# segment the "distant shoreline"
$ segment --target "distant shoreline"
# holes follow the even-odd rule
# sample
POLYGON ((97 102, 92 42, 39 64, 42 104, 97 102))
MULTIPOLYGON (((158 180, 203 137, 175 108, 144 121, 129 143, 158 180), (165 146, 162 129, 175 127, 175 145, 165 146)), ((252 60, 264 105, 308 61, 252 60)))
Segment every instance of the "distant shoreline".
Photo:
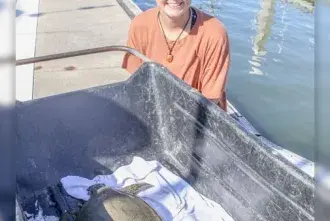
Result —
POLYGON ((314 6, 315 4, 315 0, 303 0, 310 3, 314 6))

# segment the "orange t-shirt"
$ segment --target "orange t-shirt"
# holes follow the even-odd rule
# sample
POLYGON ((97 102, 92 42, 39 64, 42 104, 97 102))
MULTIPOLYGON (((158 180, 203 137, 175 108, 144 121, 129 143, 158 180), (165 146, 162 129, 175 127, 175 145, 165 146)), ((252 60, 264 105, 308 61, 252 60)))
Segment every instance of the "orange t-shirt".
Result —
MULTIPOLYGON (((197 15, 197 19, 192 29, 188 35, 177 41, 172 52, 173 60, 170 64, 166 60, 169 51, 157 18, 158 8, 147 9, 148 10, 138 15, 132 20, 129 31, 127 46, 134 48, 152 60, 161 64, 168 68, 172 73, 202 93, 207 99, 218 99, 223 97, 230 61, 229 39, 226 31, 222 23, 215 18, 195 8, 197 15)), ((126 54, 123 61, 122 67, 128 70, 132 74, 142 64, 140 59, 135 56, 130 54, 126 54)), ((167 41, 172 45, 174 41, 167 41)))

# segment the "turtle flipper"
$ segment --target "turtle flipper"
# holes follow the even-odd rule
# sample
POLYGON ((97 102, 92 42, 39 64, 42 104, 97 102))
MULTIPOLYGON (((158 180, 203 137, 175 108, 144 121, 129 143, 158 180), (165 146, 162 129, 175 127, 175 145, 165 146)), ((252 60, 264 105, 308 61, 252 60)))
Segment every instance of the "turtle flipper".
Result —
POLYGON ((132 184, 121 189, 120 191, 131 195, 137 195, 138 193, 148 189, 154 187, 154 186, 148 183, 143 182, 141 183, 132 184))
POLYGON ((59 221, 75 221, 76 217, 76 213, 65 212, 65 213, 60 216, 59 221))

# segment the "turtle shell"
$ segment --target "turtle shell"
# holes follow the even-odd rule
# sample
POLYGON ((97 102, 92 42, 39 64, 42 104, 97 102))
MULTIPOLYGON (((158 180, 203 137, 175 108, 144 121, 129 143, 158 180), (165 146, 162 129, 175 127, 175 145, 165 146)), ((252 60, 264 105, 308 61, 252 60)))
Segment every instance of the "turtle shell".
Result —
MULTIPOLYGON (((137 221, 161 221, 161 219, 154 209, 150 206, 143 200, 134 194, 130 193, 130 188, 126 188, 126 191, 115 190, 109 187, 104 186, 99 189, 93 193, 89 200, 85 203, 78 213, 76 219, 78 221, 128 221, 132 220, 137 221)), ((131 192, 137 193, 136 190, 131 192)), ((132 186, 133 189, 137 187, 132 186)))

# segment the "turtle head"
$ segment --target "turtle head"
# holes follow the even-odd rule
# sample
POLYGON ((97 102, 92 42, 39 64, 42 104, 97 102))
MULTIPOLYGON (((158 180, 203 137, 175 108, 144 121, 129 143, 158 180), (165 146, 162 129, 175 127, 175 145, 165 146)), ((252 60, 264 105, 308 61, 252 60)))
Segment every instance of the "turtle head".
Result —
POLYGON ((106 185, 102 183, 98 183, 93 185, 90 186, 90 188, 89 186, 87 190, 89 195, 92 196, 97 194, 101 192, 99 191, 102 191, 102 189, 106 188, 106 185))

